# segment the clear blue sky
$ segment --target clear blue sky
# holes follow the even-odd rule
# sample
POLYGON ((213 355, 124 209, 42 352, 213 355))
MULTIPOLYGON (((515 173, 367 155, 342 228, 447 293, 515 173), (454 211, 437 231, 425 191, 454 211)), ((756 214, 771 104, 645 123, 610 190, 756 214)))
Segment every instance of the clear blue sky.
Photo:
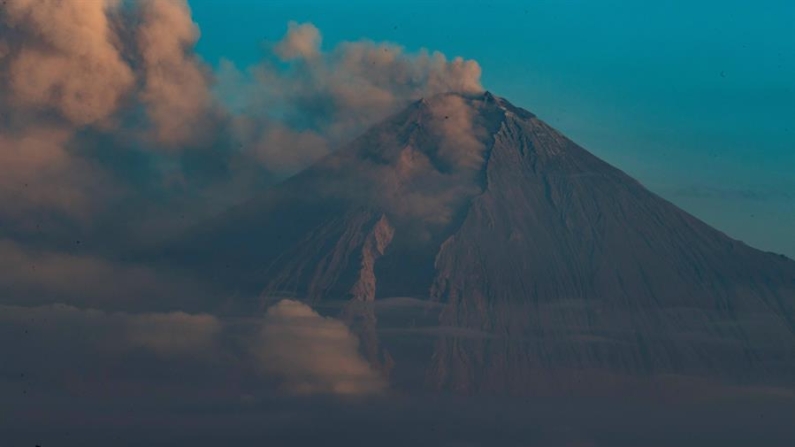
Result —
POLYGON ((752 245, 795 257, 795 0, 722 1, 547 0, 475 2, 447 1, 317 1, 189 0, 202 31, 198 52, 213 65, 222 57, 244 66, 256 63, 263 51, 263 43, 281 38, 289 20, 314 23, 323 33, 326 49, 343 40, 369 39, 395 42, 413 50, 423 47, 478 60, 484 70, 483 86, 536 114, 600 157, 635 176, 648 187, 725 232, 752 245))

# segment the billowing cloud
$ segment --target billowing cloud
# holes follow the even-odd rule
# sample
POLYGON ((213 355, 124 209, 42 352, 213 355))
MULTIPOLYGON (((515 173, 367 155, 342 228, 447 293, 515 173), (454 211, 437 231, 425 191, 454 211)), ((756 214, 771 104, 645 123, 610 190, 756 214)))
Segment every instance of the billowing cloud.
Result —
MULTIPOLYGON (((344 42, 324 50, 321 32, 310 23, 289 23, 285 34, 255 66, 238 68, 228 61, 215 73, 194 50, 200 34, 186 0, 94 1, 6 0, 0 6, 0 218, 3 222, 3 238, 0 242, 0 286, 6 303, 31 305, 61 302, 110 310, 186 309, 208 295, 196 282, 157 268, 124 259, 130 248, 165 239, 249 197, 261 188, 301 170, 416 99, 452 91, 481 91, 478 63, 425 50, 409 51, 395 44, 366 41, 344 42), (73 241, 91 238, 90 248, 73 241)), ((438 209, 434 198, 418 197, 410 207, 438 209)))
POLYGON ((43 112, 55 111, 76 125, 85 125, 105 119, 115 112, 136 81, 132 71, 122 57, 109 20, 109 12, 118 2, 106 0, 67 2, 44 0, 6 0, 3 4, 5 22, 0 29, 9 30, 13 45, 4 44, 6 56, 12 58, 6 67, 12 106, 32 109, 43 112))
POLYGON ((179 208, 179 215, 197 218, 204 213, 190 211, 211 202, 215 210, 241 201, 252 189, 296 173, 417 98, 450 91, 480 91, 480 68, 477 62, 425 50, 410 52, 395 44, 366 41, 343 42, 325 52, 320 31, 312 23, 290 23, 285 34, 259 64, 241 70, 226 61, 215 74, 194 51, 200 32, 186 0, 167 0, 64 2, 44 0, 7 0, 0 18, 0 161, 6 174, 0 178, 0 215, 11 219, 9 226, 29 228, 31 222, 56 216, 81 227, 97 221, 113 222, 113 208, 181 195, 179 207, 162 204, 162 211, 179 208), (120 164, 112 160, 132 160, 135 164, 120 164))
POLYGON ((157 140, 168 146, 178 146, 194 143, 199 139, 206 138, 207 126, 212 107, 212 100, 209 88, 209 74, 192 49, 199 37, 198 26, 192 21, 189 6, 182 0, 144 0, 142 7, 142 21, 137 34, 138 46, 143 63, 144 85, 141 96, 154 127, 157 140))
POLYGON ((54 217, 74 219, 85 224, 119 195, 124 183, 101 165, 116 157, 125 157, 130 148, 152 148, 142 129, 155 128, 160 146, 192 141, 197 129, 207 129, 198 119, 208 113, 209 91, 200 65, 191 49, 197 37, 186 5, 177 1, 153 0, 127 6, 113 0, 67 2, 43 0, 10 0, 3 3, 0 18, 0 32, 4 37, 0 45, 0 163, 4 174, 0 178, 0 217, 9 218, 8 227, 29 227, 30 222, 54 217), (143 106, 152 118, 151 123, 128 118, 143 106), (131 24, 137 27, 132 35, 122 30, 131 24), (82 146, 93 146, 101 149, 90 153, 82 146), (93 135, 96 143, 86 142, 87 132, 93 135), (114 147, 114 142, 124 141, 124 147, 114 147))
POLYGON ((282 60, 286 61, 298 59, 311 59, 319 54, 322 38, 320 32, 314 25, 308 23, 300 24, 291 21, 288 25, 288 31, 285 37, 275 46, 274 51, 282 60))
POLYGON ((336 177, 342 179, 339 186, 323 188, 332 195, 340 195, 348 199, 355 197, 387 210, 392 214, 437 227, 448 224, 460 206, 482 191, 483 185, 480 176, 490 132, 486 127, 495 125, 477 111, 484 103, 484 95, 467 95, 452 94, 434 96, 411 109, 411 122, 423 123, 413 129, 410 137, 401 136, 391 121, 368 132, 366 139, 360 141, 356 149, 361 154, 367 154, 372 146, 377 148, 374 157, 349 157, 329 169, 343 169, 347 171, 336 177), (354 197, 355 183, 373 185, 370 189, 361 191, 354 197))
POLYGON ((219 90, 233 99, 234 105, 240 112, 236 117, 239 141, 252 152, 267 170, 280 174, 291 174, 358 135, 369 127, 405 107, 412 101, 452 91, 465 93, 483 91, 480 82, 481 69, 476 61, 459 58, 449 59, 441 53, 422 50, 412 53, 395 44, 366 41, 344 42, 325 52, 321 47, 322 35, 312 24, 290 23, 286 36, 273 47, 276 63, 269 59, 242 72, 229 62, 222 65, 219 90), (258 132, 250 132, 253 123, 258 132))
POLYGON ((332 394, 355 395, 378 393, 384 391, 386 383, 358 353, 359 340, 341 321, 321 316, 306 305, 293 300, 283 300, 269 308, 262 324, 259 342, 254 345, 254 353, 263 372, 280 378, 285 391, 298 394, 332 394))

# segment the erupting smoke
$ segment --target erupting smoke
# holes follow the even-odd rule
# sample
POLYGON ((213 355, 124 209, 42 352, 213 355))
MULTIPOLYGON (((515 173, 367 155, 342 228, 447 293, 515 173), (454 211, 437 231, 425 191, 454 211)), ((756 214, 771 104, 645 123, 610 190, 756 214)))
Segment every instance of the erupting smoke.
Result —
MULTIPOLYGON (((65 2, 45 0, 6 0, 0 8, 0 133, 0 161, 7 172, 0 180, 0 217, 13 220, 12 226, 23 228, 40 219, 66 219, 72 222, 87 222, 89 218, 114 219, 108 212, 116 203, 153 203, 152 197, 172 197, 176 191, 189 192, 197 203, 219 202, 218 209, 249 196, 252 188, 296 173, 379 121, 419 98, 449 91, 472 92, 481 90, 478 62, 422 50, 413 54, 394 44, 365 41, 343 43, 325 51, 320 31, 312 24, 291 22, 283 39, 273 45, 261 63, 241 69, 224 60, 216 74, 194 51, 200 33, 184 0, 143 0, 131 3, 112 0, 65 2), (140 159, 135 175, 147 181, 130 181, 126 166, 110 170, 106 161, 120 155, 140 159), (231 105, 229 97, 245 98, 231 105)), ((182 215, 187 204, 162 209, 177 207, 182 215)))

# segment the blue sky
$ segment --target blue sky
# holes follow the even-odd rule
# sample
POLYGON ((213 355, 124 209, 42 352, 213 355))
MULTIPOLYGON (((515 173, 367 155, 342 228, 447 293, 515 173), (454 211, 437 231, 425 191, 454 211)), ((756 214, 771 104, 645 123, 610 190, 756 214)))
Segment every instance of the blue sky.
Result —
POLYGON ((477 60, 483 68, 484 87, 535 113, 597 155, 633 175, 651 189, 732 236, 757 247, 795 257, 795 25, 795 2, 782 0, 742 1, 661 2, 560 0, 479 2, 245 1, 190 0, 194 16, 203 33, 197 50, 213 66, 223 57, 243 67, 258 62, 267 44, 283 36, 288 21, 311 22, 322 31, 326 49, 341 41, 366 39, 395 42, 413 50, 423 47, 477 60))

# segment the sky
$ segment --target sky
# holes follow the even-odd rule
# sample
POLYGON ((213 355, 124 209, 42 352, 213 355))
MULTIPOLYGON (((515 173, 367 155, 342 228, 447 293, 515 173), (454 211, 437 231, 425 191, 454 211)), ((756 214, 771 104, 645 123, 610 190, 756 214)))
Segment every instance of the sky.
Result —
MULTIPOLYGON (((462 340, 462 344, 500 339, 504 334, 440 325, 441 302, 428 303, 426 295, 380 297, 371 307, 345 306, 338 302, 313 303, 307 296, 271 296, 262 281, 280 266, 283 252, 257 243, 265 221, 276 224, 276 240, 308 222, 285 222, 272 208, 233 230, 234 244, 194 239, 211 220, 318 161, 418 98, 435 96, 420 115, 411 115, 430 129, 424 138, 442 168, 424 171, 422 159, 399 163, 422 178, 398 192, 348 190, 356 196, 374 193, 426 241, 425 223, 446 227, 460 198, 478 192, 483 130, 463 104, 486 89, 538 115, 594 153, 732 237, 795 258, 795 6, 791 2, 671 2, 650 5, 634 1, 412 2, 219 0, 0 0, 0 445, 513 445, 573 446, 792 445, 795 390, 770 382, 766 386, 738 386, 708 377, 634 377, 623 394, 590 388, 588 398, 556 400, 412 394, 386 374, 394 359, 385 355, 375 363, 359 335, 378 319, 379 333, 409 353, 403 372, 418 384, 426 381, 426 360, 442 336, 462 340), (210 259, 246 265, 209 273, 197 266, 210 259), (168 258, 186 240, 206 257, 168 258), (255 252, 277 259, 269 268, 244 257, 255 252)), ((771 316, 739 312, 729 323, 693 307, 719 331, 745 337, 744 330, 723 331, 723 324, 747 324, 765 342, 759 349, 792 354, 787 277, 771 316)), ((388 248, 395 233, 386 216, 360 241, 319 245, 318 250, 362 250, 356 293, 375 289, 375 253, 388 248)), ((392 166, 368 169, 369 159, 352 179, 382 178, 391 183, 392 166)), ((574 334, 577 343, 614 343, 595 325, 598 335, 574 334)), ((549 303, 558 310, 588 308, 578 299, 549 303)), ((645 342, 637 332, 612 326, 606 333, 645 342)), ((506 339, 524 345, 537 338, 536 329, 506 339)), ((669 347, 690 336, 678 320, 669 347)), ((316 232, 332 241, 337 220, 316 232)), ((769 255, 772 266, 789 262, 769 255)))
POLYGON ((196 51, 213 66, 225 58, 243 67, 257 63, 271 44, 281 38, 288 21, 311 22, 323 33, 323 48, 363 38, 397 43, 411 51, 427 48, 477 61, 482 68, 483 87, 535 113, 595 154, 629 173, 655 192, 735 238, 759 248, 795 257, 795 31, 795 4, 786 0, 637 2, 626 0, 599 2, 569 0, 462 2, 437 1, 425 2, 238 1, 230 3, 211 0, 191 0, 192 13, 202 32, 196 51))

